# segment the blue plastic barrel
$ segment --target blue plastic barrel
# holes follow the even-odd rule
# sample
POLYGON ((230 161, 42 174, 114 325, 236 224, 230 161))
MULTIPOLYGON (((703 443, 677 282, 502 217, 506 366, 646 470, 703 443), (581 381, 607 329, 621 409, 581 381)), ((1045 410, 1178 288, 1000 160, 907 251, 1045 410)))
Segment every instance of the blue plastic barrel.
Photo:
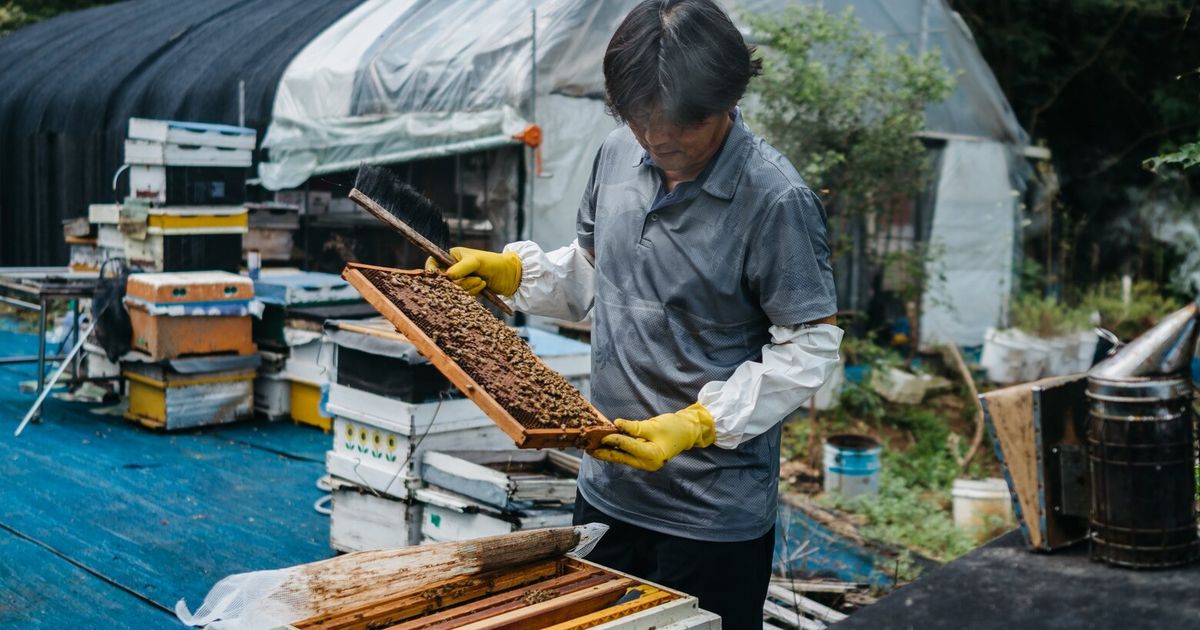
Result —
POLYGON ((841 434, 828 437, 823 445, 824 459, 824 492, 837 492, 846 497, 877 494, 880 476, 882 447, 878 441, 870 436, 854 434, 841 434))

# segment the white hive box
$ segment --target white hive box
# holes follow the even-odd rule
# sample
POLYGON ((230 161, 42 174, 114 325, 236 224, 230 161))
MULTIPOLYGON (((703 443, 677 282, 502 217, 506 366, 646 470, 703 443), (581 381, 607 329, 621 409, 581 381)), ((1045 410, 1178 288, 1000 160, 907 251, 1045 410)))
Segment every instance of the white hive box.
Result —
POLYGON ((268 420, 273 421, 284 419, 290 416, 291 395, 290 397, 291 385, 281 373, 264 373, 260 371, 254 381, 254 409, 268 420))
POLYGON ((478 450, 499 448, 515 448, 502 431, 466 399, 449 400, 441 403, 409 403, 385 398, 330 383, 326 411, 333 415, 333 447, 327 454, 327 472, 378 491, 405 497, 418 481, 421 456, 426 450, 478 450))
POLYGON ((129 119, 127 138, 169 144, 216 147, 233 149, 254 150, 256 142, 256 131, 251 128, 220 124, 138 118, 134 117, 129 119))
POLYGON ((124 145, 125 149, 125 163, 132 165, 163 166, 232 167, 250 167, 252 163, 252 151, 247 149, 238 149, 207 146, 179 145, 140 140, 126 140, 124 145))
POLYGON ((414 496, 421 506, 422 517, 420 530, 421 540, 436 542, 453 542, 509 533, 520 530, 571 525, 573 515, 571 508, 563 507, 552 509, 533 509, 518 511, 503 511, 460 495, 436 488, 423 488, 415 491, 414 496))
POLYGON ((330 528, 330 544, 333 549, 343 552, 351 552, 402 547, 419 543, 420 535, 421 505, 378 493, 335 478, 332 480, 330 528))
POLYGON ((167 185, 166 166, 151 166, 135 164, 130 166, 130 195, 139 199, 161 203, 165 203, 167 185))
POLYGON ((115 225, 119 223, 120 206, 116 204, 90 204, 88 208, 88 221, 95 225, 108 224, 115 225))
POLYGON ((514 511, 538 507, 571 506, 575 501, 576 481, 581 463, 579 458, 556 450, 515 450, 456 451, 426 451, 422 456, 420 473, 423 483, 456 493, 499 509, 514 511))
POLYGON ((333 362, 333 349, 320 332, 285 327, 284 334, 288 349, 288 355, 284 364, 284 375, 289 380, 320 386, 329 382, 336 367, 333 362))

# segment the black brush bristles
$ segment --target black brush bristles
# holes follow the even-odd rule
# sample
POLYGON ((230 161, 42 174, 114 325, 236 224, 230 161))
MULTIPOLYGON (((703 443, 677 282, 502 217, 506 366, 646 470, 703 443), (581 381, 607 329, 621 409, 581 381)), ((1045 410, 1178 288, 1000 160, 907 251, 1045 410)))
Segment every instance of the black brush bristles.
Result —
POLYGON ((440 210, 426 197, 414 188, 400 179, 395 173, 384 167, 361 164, 355 179, 354 187, 383 207, 394 216, 443 250, 450 249, 450 229, 440 210))

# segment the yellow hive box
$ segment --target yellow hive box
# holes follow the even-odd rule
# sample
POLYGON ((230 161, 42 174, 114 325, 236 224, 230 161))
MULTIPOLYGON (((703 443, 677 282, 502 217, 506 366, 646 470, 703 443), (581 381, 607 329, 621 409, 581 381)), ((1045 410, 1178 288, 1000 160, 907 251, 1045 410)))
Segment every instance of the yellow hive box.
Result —
POLYGON ((172 430, 227 423, 250 417, 253 413, 253 381, 256 370, 250 369, 194 374, 182 374, 155 364, 128 363, 121 372, 128 382, 128 408, 125 414, 127 418, 151 428, 172 430))
POLYGON ((151 234, 186 234, 190 235, 207 234, 244 234, 249 230, 248 211, 245 207, 196 207, 192 208, 152 208, 147 218, 147 231, 151 234))
POLYGON ((321 390, 320 386, 293 379, 290 383, 291 403, 291 416, 295 422, 316 426, 328 433, 332 427, 332 418, 322 415, 320 411, 321 390))

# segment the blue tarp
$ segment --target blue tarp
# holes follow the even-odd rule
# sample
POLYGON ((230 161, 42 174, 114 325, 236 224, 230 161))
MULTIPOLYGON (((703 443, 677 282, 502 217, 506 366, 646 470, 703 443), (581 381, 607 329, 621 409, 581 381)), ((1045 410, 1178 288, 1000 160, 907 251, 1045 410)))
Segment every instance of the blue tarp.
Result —
MULTIPOLYGON (((17 382, 34 378, 32 366, 0 366, 0 596, 0 627, 169 627, 177 623, 169 611, 182 596, 195 607, 215 582, 232 573, 290 566, 329 557, 328 518, 314 511, 312 505, 323 494, 314 483, 324 472, 323 456, 331 438, 317 430, 288 423, 246 423, 173 434, 155 433, 117 417, 91 414, 87 405, 48 400, 41 423, 30 425, 19 438, 11 433, 35 397, 18 392, 17 382)), ((36 350, 35 337, 0 328, 0 355, 31 354, 36 350)))

